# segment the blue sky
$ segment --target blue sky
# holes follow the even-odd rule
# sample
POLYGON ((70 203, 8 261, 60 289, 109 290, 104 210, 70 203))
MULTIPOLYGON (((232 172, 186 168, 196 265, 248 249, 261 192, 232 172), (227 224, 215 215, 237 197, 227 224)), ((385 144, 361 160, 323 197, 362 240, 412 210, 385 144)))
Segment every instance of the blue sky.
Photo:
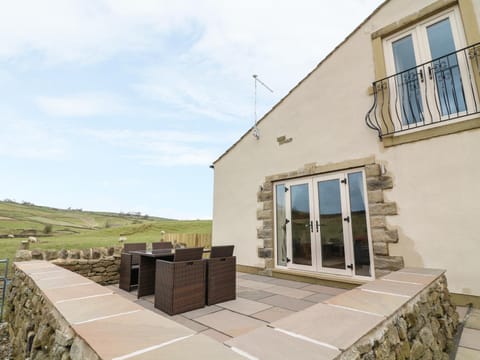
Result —
POLYGON ((379 4, 381 0, 344 0, 335 2, 320 0, 244 0, 240 1, 200 0, 163 1, 159 0, 17 0, 0 4, 0 154, 2 173, 0 180, 0 199, 11 199, 62 208, 78 208, 119 212, 138 211, 145 214, 184 219, 212 218, 213 170, 208 166, 253 125, 254 118, 253 74, 257 74, 275 93, 258 88, 257 113, 260 118, 309 72, 379 4))

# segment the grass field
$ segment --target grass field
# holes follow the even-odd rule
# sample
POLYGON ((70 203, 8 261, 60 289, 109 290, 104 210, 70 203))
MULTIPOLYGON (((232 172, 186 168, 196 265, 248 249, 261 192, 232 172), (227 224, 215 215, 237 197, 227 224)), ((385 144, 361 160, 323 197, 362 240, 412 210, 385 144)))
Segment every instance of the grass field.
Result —
POLYGON ((36 248, 47 249, 86 249, 84 248, 118 245, 120 236, 127 237, 126 242, 151 242, 160 240, 162 230, 166 233, 190 233, 207 234, 211 233, 211 220, 175 220, 156 217, 75 210, 65 210, 39 206, 0 201, 0 258, 9 258, 11 262, 22 241, 31 236, 36 236, 40 243, 30 244, 30 249, 36 248), (7 237, 10 233, 14 238, 7 237))

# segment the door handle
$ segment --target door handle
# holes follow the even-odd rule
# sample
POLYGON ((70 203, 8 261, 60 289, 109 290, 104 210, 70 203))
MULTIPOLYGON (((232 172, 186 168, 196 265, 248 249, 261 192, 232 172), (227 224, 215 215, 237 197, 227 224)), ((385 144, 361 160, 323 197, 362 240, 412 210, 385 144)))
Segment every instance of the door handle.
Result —
POLYGON ((420 69, 418 75, 419 73, 420 79, 420 80, 423 84, 424 80, 424 76, 423 71, 424 70, 420 69))
POLYGON ((350 222, 350 217, 348 216, 343 219, 343 220, 347 222, 350 222))
POLYGON ((348 266, 347 264, 347 268, 351 269, 352 271, 353 269, 353 264, 349 264, 348 266))
POLYGON ((310 221, 310 232, 313 232, 313 221, 310 221))
POLYGON ((317 234, 319 231, 319 227, 320 225, 318 220, 316 220, 316 230, 317 234))

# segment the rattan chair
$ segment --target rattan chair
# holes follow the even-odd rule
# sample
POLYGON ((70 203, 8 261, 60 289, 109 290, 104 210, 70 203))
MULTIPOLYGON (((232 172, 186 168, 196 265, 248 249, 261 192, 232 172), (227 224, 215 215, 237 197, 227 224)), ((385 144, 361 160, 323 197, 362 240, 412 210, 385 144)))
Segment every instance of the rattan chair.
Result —
POLYGON ((228 246, 212 246, 210 259, 206 261, 207 265, 206 270, 207 276, 206 304, 211 305, 222 302, 236 299, 236 259, 233 255, 234 245, 228 246))
POLYGON ((173 244, 170 242, 152 242, 152 250, 156 250, 171 249, 173 248, 173 244))
POLYGON ((185 248, 183 249, 176 249, 173 262, 162 260, 156 260, 155 291, 155 299, 154 304, 155 308, 172 315, 204 307, 205 303, 205 289, 206 285, 205 276, 205 270, 206 262, 202 260, 203 248, 185 248))
POLYGON ((146 243, 129 243, 124 245, 123 251, 121 254, 120 271, 119 288, 129 292, 138 286, 138 276, 140 256, 137 254, 131 254, 130 251, 137 251, 146 250, 146 243))

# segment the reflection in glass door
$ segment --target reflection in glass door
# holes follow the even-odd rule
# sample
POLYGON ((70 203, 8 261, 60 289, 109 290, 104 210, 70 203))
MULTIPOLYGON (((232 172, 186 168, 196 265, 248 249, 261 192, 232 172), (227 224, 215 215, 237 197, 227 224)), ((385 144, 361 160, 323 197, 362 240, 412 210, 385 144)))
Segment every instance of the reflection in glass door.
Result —
POLYGON ((350 212, 352 240, 353 244, 355 274, 361 276, 370 276, 371 265, 370 262, 370 251, 368 237, 368 229, 365 193, 362 172, 354 172, 348 174, 348 185, 350 212))
POLYGON ((291 195, 291 232, 292 260, 293 264, 312 266, 311 232, 310 223, 311 222, 309 184, 299 184, 297 185, 292 185, 290 189, 291 195))
POLYGON ((319 221, 319 228, 321 243, 321 261, 322 267, 327 268, 339 269, 346 270, 345 249, 345 239, 343 227, 344 220, 342 214, 340 179, 336 178, 331 180, 321 181, 317 181, 318 195, 319 221))

